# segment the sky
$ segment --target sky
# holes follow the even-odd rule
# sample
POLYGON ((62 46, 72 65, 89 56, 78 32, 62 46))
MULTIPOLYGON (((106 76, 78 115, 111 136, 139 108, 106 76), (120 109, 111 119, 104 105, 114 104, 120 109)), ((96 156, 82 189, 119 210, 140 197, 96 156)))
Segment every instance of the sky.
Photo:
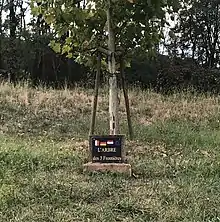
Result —
MULTIPOLYGON (((24 2, 23 7, 26 8, 27 8, 26 13, 25 12, 26 16, 25 17, 26 23, 29 23, 31 18, 31 12, 30 8, 26 2, 24 2)), ((6 18, 8 14, 9 16, 9 10, 8 12, 4 12, 3 10, 2 16, 3 22, 6 18)))

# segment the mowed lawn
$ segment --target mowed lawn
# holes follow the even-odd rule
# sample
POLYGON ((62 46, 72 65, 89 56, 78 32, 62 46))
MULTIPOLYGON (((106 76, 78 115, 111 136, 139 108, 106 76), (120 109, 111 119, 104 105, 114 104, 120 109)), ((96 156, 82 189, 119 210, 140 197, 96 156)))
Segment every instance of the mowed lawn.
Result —
MULTIPOLYGON (((133 141, 126 140, 126 149, 129 161, 132 165, 133 171, 133 176, 110 174, 84 174, 82 165, 88 161, 88 135, 93 91, 80 88, 69 90, 30 89, 26 86, 13 87, 8 84, 1 84, 0 90, 0 222, 62 222, 83 221, 87 222, 98 221, 102 222, 127 221, 174 222, 178 221, 193 222, 220 222, 220 97, 215 96, 193 95, 189 93, 164 96, 148 91, 142 91, 138 89, 131 89, 129 92, 135 136, 133 141)), ((96 134, 108 134, 108 95, 106 89, 102 89, 99 101, 96 134)), ((126 118, 123 99, 121 98, 120 108, 121 126, 121 134, 127 134, 126 118)))

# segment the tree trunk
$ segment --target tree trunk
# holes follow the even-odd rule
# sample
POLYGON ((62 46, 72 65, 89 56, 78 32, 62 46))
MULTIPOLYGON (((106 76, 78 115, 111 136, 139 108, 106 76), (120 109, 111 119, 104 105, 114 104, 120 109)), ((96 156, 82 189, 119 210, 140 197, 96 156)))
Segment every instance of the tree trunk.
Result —
POLYGON ((3 36, 2 33, 3 35, 2 30, 3 32, 2 27, 2 16, 4 4, 4 0, 1 1, 0 16, 0 69, 4 68, 3 67, 3 63, 2 48, 2 42, 3 36))
POLYGON ((112 53, 112 54, 108 59, 108 66, 110 75, 109 80, 109 105, 110 125, 110 135, 114 135, 118 134, 119 128, 119 121, 118 112, 119 108, 118 99, 118 95, 117 78, 116 74, 115 47, 115 39, 114 32, 112 24, 112 15, 111 0, 108 0, 109 5, 107 10, 107 14, 108 34, 108 48, 112 53))
POLYGON ((16 75, 15 77, 15 73, 18 71, 16 70, 18 63, 17 65, 16 48, 16 31, 17 23, 16 12, 16 8, 14 0, 10 0, 9 5, 9 9, 10 31, 9 29, 10 43, 11 44, 10 46, 8 62, 10 69, 9 67, 10 77, 11 82, 15 83, 16 75))
POLYGON ((10 4, 9 8, 10 12, 10 38, 15 39, 16 37, 16 31, 17 21, 15 11, 15 7, 14 0, 10 0, 10 4))

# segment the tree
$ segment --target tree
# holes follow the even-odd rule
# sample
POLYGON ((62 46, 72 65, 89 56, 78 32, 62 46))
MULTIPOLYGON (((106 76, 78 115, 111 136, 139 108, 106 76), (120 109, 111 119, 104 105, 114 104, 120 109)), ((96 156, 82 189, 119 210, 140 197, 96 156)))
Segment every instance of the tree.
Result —
POLYGON ((18 70, 20 60, 19 59, 20 55, 19 48, 19 37, 22 37, 23 32, 25 27, 24 20, 25 13, 24 2, 23 0, 2 0, 1 3, 1 19, 0 23, 1 29, 0 35, 1 35, 0 43, 1 43, 0 51, 1 57, 0 61, 1 65, 0 65, 2 69, 7 70, 5 73, 10 74, 10 78, 12 82, 14 82, 19 71, 18 70), (4 16, 2 15, 6 15, 6 17, 4 16))
MULTIPOLYGON (((32 10, 33 14, 38 15, 42 13, 45 20, 57 33, 57 41, 52 41, 51 46, 55 51, 73 58, 78 62, 83 63, 91 67, 94 65, 94 60, 91 56, 92 51, 100 47, 104 48, 108 48, 109 52, 108 59, 109 57, 108 67, 109 73, 113 75, 109 78, 110 90, 109 104, 110 122, 110 134, 118 134, 118 116, 117 81, 115 61, 115 53, 117 49, 122 48, 128 59, 136 52, 140 50, 145 53, 152 53, 155 48, 155 43, 158 43, 162 34, 159 27, 164 23, 166 10, 177 10, 179 5, 177 0, 153 0, 149 1, 143 0, 132 1, 122 0, 73 0, 50 1, 42 0, 40 4, 36 5, 37 0, 32 0, 32 10), (59 41, 69 30, 69 35, 63 44, 59 41)), ((102 63, 107 69, 107 65, 103 59, 102 63)))
POLYGON ((173 38, 173 45, 176 49, 178 47, 182 57, 190 57, 196 60, 204 67, 209 68, 213 68, 219 66, 220 40, 219 42, 220 28, 220 2, 217 0, 185 0, 183 2, 183 6, 178 14, 176 26, 173 30, 178 37, 175 41, 173 38))
MULTIPOLYGON (((97 46, 107 47, 107 19, 106 12, 108 5, 108 0, 86 0, 82 1, 78 0, 70 0, 48 1, 42 0, 40 5, 36 5, 37 0, 32 0, 32 11, 35 16, 42 13, 47 23, 50 24, 57 34, 57 43, 52 41, 51 45, 56 51, 64 54, 67 53, 69 57, 74 57, 79 62, 83 62, 90 66, 93 64, 90 58, 91 52, 90 50, 99 47, 97 46), (58 44, 60 39, 68 30, 70 33, 63 45, 58 44)), ((162 35, 160 32, 160 27, 164 25, 165 13, 171 6, 176 10, 179 8, 178 1, 171 0, 167 1, 161 0, 151 1, 139 0, 134 4, 133 4, 126 0, 113 0, 113 4, 114 6, 112 10, 113 24, 113 28, 116 38, 116 46, 123 48, 129 57, 136 51, 140 49, 144 52, 151 52, 154 47, 154 43, 157 43, 162 35)))
POLYGON ((4 6, 4 0, 1 0, 0 9, 0 69, 4 68, 3 67, 3 60, 2 51, 2 47, 3 43, 2 45, 3 31, 3 26, 2 28, 3 24, 2 17, 4 6))

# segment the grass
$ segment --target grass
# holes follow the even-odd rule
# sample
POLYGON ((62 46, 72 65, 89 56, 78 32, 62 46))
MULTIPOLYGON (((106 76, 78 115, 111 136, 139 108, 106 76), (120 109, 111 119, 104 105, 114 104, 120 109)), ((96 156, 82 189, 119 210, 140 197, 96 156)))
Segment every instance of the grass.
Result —
MULTIPOLYGON (((133 168, 133 177, 129 178, 123 175, 107 174, 83 174, 82 164, 88 161, 88 145, 87 136, 89 129, 89 124, 92 96, 93 91, 80 88, 72 90, 65 89, 59 91, 42 89, 30 89, 26 86, 13 87, 8 84, 1 84, 0 89, 0 188, 0 221, 7 222, 39 222, 98 221, 102 222, 127 221, 174 222, 178 221, 191 222, 215 222, 220 221, 220 151, 220 130, 219 119, 220 97, 200 95, 194 96, 189 93, 164 96, 148 91, 143 92, 137 89, 131 89, 129 93, 135 134, 135 140, 125 142, 129 161, 133 168)), ((106 89, 102 89, 99 102, 96 134, 108 133, 108 102, 106 89)), ((127 133, 126 118, 122 99, 120 105, 121 127, 121 133, 127 133)))

